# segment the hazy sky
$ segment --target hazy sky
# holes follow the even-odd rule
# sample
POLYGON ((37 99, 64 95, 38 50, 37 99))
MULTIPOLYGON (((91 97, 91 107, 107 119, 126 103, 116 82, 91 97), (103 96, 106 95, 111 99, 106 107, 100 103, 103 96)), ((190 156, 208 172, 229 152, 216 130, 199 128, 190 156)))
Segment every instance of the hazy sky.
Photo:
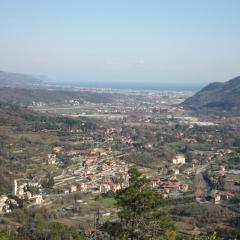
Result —
POLYGON ((99 81, 130 82, 189 83, 193 84, 227 80, 240 74, 240 0, 37 0, 0 0, 0 70, 19 72, 42 75, 46 75, 53 79, 79 81, 99 81))

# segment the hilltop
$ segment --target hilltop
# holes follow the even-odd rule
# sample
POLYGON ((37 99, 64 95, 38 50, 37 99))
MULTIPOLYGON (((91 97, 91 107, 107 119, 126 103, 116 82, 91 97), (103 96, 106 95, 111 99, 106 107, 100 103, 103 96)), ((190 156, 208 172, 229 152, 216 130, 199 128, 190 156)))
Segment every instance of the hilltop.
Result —
POLYGON ((210 84, 198 92, 193 96, 189 98, 184 101, 183 106, 188 107, 194 110, 224 110, 228 112, 232 112, 239 113, 240 111, 240 76, 237 77, 226 82, 221 83, 219 82, 215 82, 210 84))

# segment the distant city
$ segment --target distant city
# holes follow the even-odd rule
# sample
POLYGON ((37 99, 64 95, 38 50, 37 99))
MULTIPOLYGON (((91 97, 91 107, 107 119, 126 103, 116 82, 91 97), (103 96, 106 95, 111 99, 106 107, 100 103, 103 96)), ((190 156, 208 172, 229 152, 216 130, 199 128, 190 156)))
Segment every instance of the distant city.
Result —
POLYGON ((197 84, 199 83, 193 84, 191 83, 187 84, 183 82, 175 83, 146 83, 126 82, 122 83, 118 82, 100 82, 96 81, 94 82, 74 81, 59 81, 58 84, 63 85, 69 86, 70 85, 79 87, 92 88, 104 88, 123 89, 144 90, 173 91, 197 91, 204 87, 204 84, 197 84))

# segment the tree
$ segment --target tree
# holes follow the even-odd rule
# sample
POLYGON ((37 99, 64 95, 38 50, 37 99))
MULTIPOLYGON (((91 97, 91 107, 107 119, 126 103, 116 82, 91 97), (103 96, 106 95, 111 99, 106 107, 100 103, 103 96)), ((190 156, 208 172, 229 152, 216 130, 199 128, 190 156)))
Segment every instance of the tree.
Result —
POLYGON ((115 198, 116 198, 117 204, 119 211, 118 213, 119 221, 114 223, 108 224, 110 225, 109 230, 110 235, 114 237, 114 239, 129 239, 133 240, 137 239, 141 240, 148 239, 175 239, 175 233, 174 235, 175 228, 172 222, 168 217, 166 213, 161 210, 162 202, 160 197, 158 193, 151 189, 150 184, 150 180, 141 174, 135 167, 129 170, 130 179, 129 180, 129 187, 118 191, 115 198))
POLYGON ((51 176, 48 181, 48 188, 53 188, 54 184, 54 178, 51 176))
POLYGON ((225 180, 223 176, 220 176, 217 180, 216 185, 216 189, 220 190, 224 190, 225 180))
POLYGON ((15 232, 13 231, 5 231, 1 230, 0 233, 0 240, 24 240, 24 238, 20 236, 17 236, 15 232))
POLYGON ((197 174, 195 177, 194 182, 195 194, 196 197, 203 197, 207 190, 207 185, 204 179, 202 174, 200 173, 201 174, 197 174))

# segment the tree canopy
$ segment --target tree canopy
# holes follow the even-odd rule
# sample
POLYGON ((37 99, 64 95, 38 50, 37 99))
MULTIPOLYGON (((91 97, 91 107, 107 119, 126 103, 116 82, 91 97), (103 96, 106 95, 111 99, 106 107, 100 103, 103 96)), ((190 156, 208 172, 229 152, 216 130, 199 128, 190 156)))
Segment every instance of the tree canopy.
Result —
POLYGON ((141 240, 148 239, 175 239, 175 228, 173 223, 167 215, 161 208, 162 204, 162 200, 159 194, 153 190, 150 186, 150 180, 141 174, 136 168, 129 169, 130 180, 129 178, 129 185, 127 188, 119 190, 116 195, 116 199, 119 210, 118 214, 119 220, 113 223, 109 223, 108 228, 110 235, 116 239, 129 239, 133 240, 137 239, 141 240))

